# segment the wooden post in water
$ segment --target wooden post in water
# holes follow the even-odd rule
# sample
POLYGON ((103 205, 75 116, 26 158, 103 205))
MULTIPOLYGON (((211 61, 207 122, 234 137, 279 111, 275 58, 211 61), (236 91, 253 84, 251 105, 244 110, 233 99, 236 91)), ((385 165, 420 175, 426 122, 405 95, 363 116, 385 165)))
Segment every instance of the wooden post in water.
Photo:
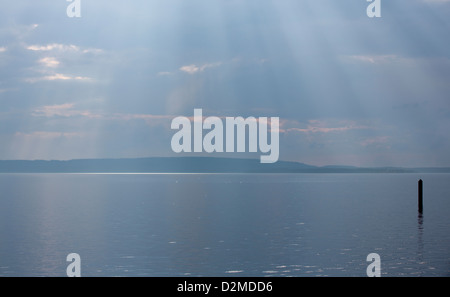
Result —
POLYGON ((418 209, 419 213, 423 213, 423 181, 420 179, 418 182, 418 209))

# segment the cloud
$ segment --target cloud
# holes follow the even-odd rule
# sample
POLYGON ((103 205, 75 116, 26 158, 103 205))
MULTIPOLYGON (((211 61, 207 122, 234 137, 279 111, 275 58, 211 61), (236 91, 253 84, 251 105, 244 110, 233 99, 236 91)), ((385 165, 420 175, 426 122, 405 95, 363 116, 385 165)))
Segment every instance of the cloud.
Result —
POLYGON ((124 121, 139 120, 144 120, 148 123, 154 122, 157 123, 171 120, 176 116, 168 115, 137 114, 118 113, 114 113, 110 114, 90 111, 88 110, 80 110, 75 108, 75 104, 71 103, 66 103, 58 105, 48 105, 39 107, 35 109, 32 113, 33 116, 40 117, 67 117, 65 118, 79 116, 95 119, 116 120, 124 121))
POLYGON ((89 111, 83 111, 74 109, 74 103, 66 103, 59 105, 53 105, 43 106, 36 109, 32 112, 32 116, 49 117, 54 117, 56 116, 65 117, 82 116, 91 118, 95 118, 102 117, 98 114, 95 114, 89 111))
POLYGON ((395 61, 400 59, 398 56, 394 55, 351 55, 349 56, 344 56, 342 57, 346 60, 353 61, 365 63, 376 64, 387 63, 395 61))
POLYGON ((27 78, 23 81, 30 83, 34 83, 42 81, 92 81, 91 77, 55 72, 51 70, 61 66, 61 60, 70 62, 65 64, 71 64, 75 60, 80 60, 82 55, 89 53, 100 53, 104 50, 92 48, 83 49, 78 46, 70 44, 69 45, 57 43, 51 43, 53 44, 41 45, 31 45, 26 47, 29 51, 38 52, 41 57, 37 61, 37 63, 44 67, 32 67, 31 70, 41 73, 41 76, 27 78), (51 53, 51 56, 48 54, 51 53))
MULTIPOLYGON (((192 75, 202 72, 209 68, 213 68, 221 66, 224 63, 220 62, 215 62, 217 63, 209 63, 201 65, 192 64, 188 65, 182 66, 178 69, 178 71, 186 73, 192 75)), ((172 72, 170 71, 162 71, 157 73, 157 76, 167 76, 174 75, 177 71, 172 72)))
MULTIPOLYGON (((205 71, 206 69, 219 67, 225 64, 232 64, 237 65, 241 64, 242 66, 242 59, 237 57, 225 62, 218 61, 220 62, 208 63, 200 65, 194 64, 193 64, 181 66, 178 70, 179 71, 192 75, 205 71)), ((266 58, 260 58, 258 59, 251 59, 251 64, 258 65, 262 65, 268 62, 270 60, 266 58)), ((162 72, 158 72, 157 75, 160 76, 165 76, 172 75, 176 72, 164 71, 162 72)))
POLYGON ((44 106, 37 109, 35 111, 32 115, 39 116, 44 116, 48 117, 57 116, 71 116, 70 112, 73 108, 74 104, 70 103, 64 103, 66 104, 44 106))
POLYGON ((184 66, 180 67, 180 71, 185 72, 189 74, 194 74, 200 71, 200 68, 197 66, 193 64, 192 65, 184 66))
POLYGON ((16 132, 15 135, 17 137, 26 139, 30 140, 35 139, 47 139, 47 140, 59 138, 65 138, 82 137, 84 133, 76 132, 59 132, 39 131, 33 131, 35 132, 28 133, 16 132))
POLYGON ((40 59, 38 62, 44 66, 50 68, 54 68, 58 67, 60 63, 56 58, 52 57, 47 57, 40 59))
POLYGON ((296 127, 286 128, 282 131, 290 132, 313 133, 324 133, 339 132, 343 132, 352 130, 371 129, 369 126, 362 125, 358 125, 352 122, 347 123, 343 126, 333 127, 328 126, 327 122, 316 120, 310 120, 306 128, 300 128, 296 127))
MULTIPOLYGON (((248 9, 258 8, 258 16, 235 15, 241 7, 233 1, 227 1, 222 11, 215 5, 201 5, 196 2, 183 7, 185 15, 192 16, 179 20, 179 9, 172 3, 156 4, 152 1, 132 1, 125 10, 118 4, 108 5, 106 15, 103 3, 90 4, 90 14, 97 18, 83 18, 82 23, 67 19, 64 11, 47 1, 27 1, 33 5, 25 7, 21 1, 11 1, 0 13, 0 76, 1 130, 10 137, 16 132, 47 131, 68 131, 75 128, 82 132, 95 134, 92 151, 83 152, 83 146, 76 141, 42 147, 42 157, 72 157, 83 154, 101 157, 115 155, 119 157, 139 152, 155 155, 166 153, 168 131, 158 129, 162 139, 146 137, 150 126, 170 122, 169 117, 157 114, 190 115, 194 106, 218 111, 210 115, 249 116, 280 116, 284 158, 309 162, 329 156, 331 160, 345 160, 345 154, 359 154, 370 162, 377 145, 384 147, 392 145, 392 154, 415 153, 421 156, 421 162, 450 163, 448 135, 444 133, 450 114, 448 101, 450 66, 448 58, 449 39, 444 37, 449 29, 442 25, 450 0, 417 0, 404 5, 390 5, 389 12, 402 18, 385 18, 376 26, 365 17, 365 3, 362 11, 350 1, 331 1, 327 7, 310 0, 309 11, 294 1, 250 1, 248 9), (146 38, 139 38, 146 28, 158 28, 159 34, 146 34, 146 38), (145 11, 160 12, 149 18, 145 11), (340 121, 330 119, 352 119, 356 122, 340 121), (417 108, 403 106, 418 102, 417 108), (90 98, 103 98, 101 103, 90 98), (208 74, 220 74, 204 79, 208 74), (317 123, 308 119, 323 119, 317 123), (437 136, 436 127, 443 130, 437 136)), ((12 156, 24 146, 21 142, 12 150, 9 139, 4 138, 0 159, 12 156)), ((33 142, 24 150, 37 151, 33 142)))
POLYGON ((173 119, 174 117, 175 116, 166 115, 162 115, 142 114, 123 114, 117 113, 113 115, 112 118, 126 120, 140 119, 151 120, 160 120, 173 119))
POLYGON ((218 67, 223 64, 221 62, 217 62, 215 63, 211 63, 198 66, 194 64, 183 66, 178 69, 181 71, 187 73, 191 75, 195 74, 199 72, 202 72, 208 68, 213 68, 218 67))
POLYGON ((30 83, 34 83, 42 81, 60 81, 58 80, 67 81, 71 80, 80 81, 88 81, 92 80, 90 77, 76 76, 67 75, 59 73, 55 73, 55 74, 45 76, 30 78, 25 79, 26 82, 30 83))
POLYGON ((365 147, 368 146, 379 146, 387 143, 389 139, 389 137, 387 136, 376 136, 378 137, 369 138, 364 140, 360 142, 361 145, 365 147))
POLYGON ((173 75, 173 73, 168 71, 164 71, 162 72, 158 72, 157 75, 160 76, 168 76, 173 75))
POLYGON ((78 51, 81 49, 77 46, 73 45, 68 45, 53 43, 54 44, 42 45, 35 45, 27 46, 26 49, 33 51, 51 51, 55 50, 64 51, 78 51))
POLYGON ((44 52, 50 51, 69 52, 77 52, 85 54, 89 53, 93 53, 97 54, 105 52, 101 49, 95 48, 88 48, 82 49, 81 47, 71 44, 67 44, 51 43, 53 44, 41 45, 32 45, 26 46, 26 49, 31 51, 44 52))

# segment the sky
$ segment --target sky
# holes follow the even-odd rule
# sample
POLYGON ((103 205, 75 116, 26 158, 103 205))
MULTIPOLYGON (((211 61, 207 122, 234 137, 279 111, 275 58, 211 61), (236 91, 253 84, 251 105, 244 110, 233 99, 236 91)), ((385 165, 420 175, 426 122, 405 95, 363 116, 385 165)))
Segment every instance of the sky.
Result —
MULTIPOLYGON (((365 12, 370 3, 365 0, 206 0, 160 1, 80 0, 81 17, 69 18, 66 11, 70 3, 64 0, 0 0, 0 160, 62 160, 86 158, 119 158, 180 156, 171 150, 171 139, 176 131, 170 129, 171 120, 178 116, 192 117, 195 108, 202 108, 204 116, 280 117, 280 160, 301 162, 313 165, 396 166, 410 167, 450 165, 450 0, 381 0, 381 18, 369 18, 365 12)), ((192 154, 197 155, 238 157, 242 154, 192 154)), ((258 159, 260 153, 242 155, 258 159)))

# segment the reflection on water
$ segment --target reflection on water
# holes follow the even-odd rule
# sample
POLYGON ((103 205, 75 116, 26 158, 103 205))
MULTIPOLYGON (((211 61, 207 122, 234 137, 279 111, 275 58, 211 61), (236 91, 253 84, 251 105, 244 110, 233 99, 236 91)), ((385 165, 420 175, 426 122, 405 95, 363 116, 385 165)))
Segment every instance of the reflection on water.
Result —
POLYGON ((423 276, 424 270, 423 272, 423 267, 425 263, 424 258, 424 244, 423 240, 424 226, 423 227, 424 220, 422 212, 418 212, 418 229, 417 227, 418 233, 418 237, 417 235, 418 241, 417 262, 419 266, 418 273, 419 271, 419 276, 423 276))
POLYGON ((382 276, 448 276, 450 272, 450 211, 448 175, 421 175, 427 182, 427 218, 426 232, 422 213, 417 216, 417 176, 410 174, 292 174, 266 175, 251 174, 179 175, 74 175, 40 174, 17 175, 1 174, 0 179, 1 196, 0 203, 0 276, 64 276, 67 267, 66 256, 70 253, 77 253, 81 256, 82 276, 366 276, 366 258, 369 253, 378 253, 381 258, 382 276))

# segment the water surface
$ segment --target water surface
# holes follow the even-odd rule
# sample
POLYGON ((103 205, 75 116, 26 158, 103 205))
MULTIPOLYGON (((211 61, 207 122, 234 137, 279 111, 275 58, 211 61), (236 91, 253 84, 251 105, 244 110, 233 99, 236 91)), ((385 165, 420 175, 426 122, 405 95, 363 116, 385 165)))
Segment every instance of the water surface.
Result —
POLYGON ((450 174, 157 174, 0 174, 0 276, 66 276, 66 255, 77 252, 81 257, 81 276, 366 276, 367 255, 374 252, 380 254, 382 276, 450 276, 450 174), (419 217, 417 210, 417 182, 420 177, 424 180, 424 215, 419 217))

